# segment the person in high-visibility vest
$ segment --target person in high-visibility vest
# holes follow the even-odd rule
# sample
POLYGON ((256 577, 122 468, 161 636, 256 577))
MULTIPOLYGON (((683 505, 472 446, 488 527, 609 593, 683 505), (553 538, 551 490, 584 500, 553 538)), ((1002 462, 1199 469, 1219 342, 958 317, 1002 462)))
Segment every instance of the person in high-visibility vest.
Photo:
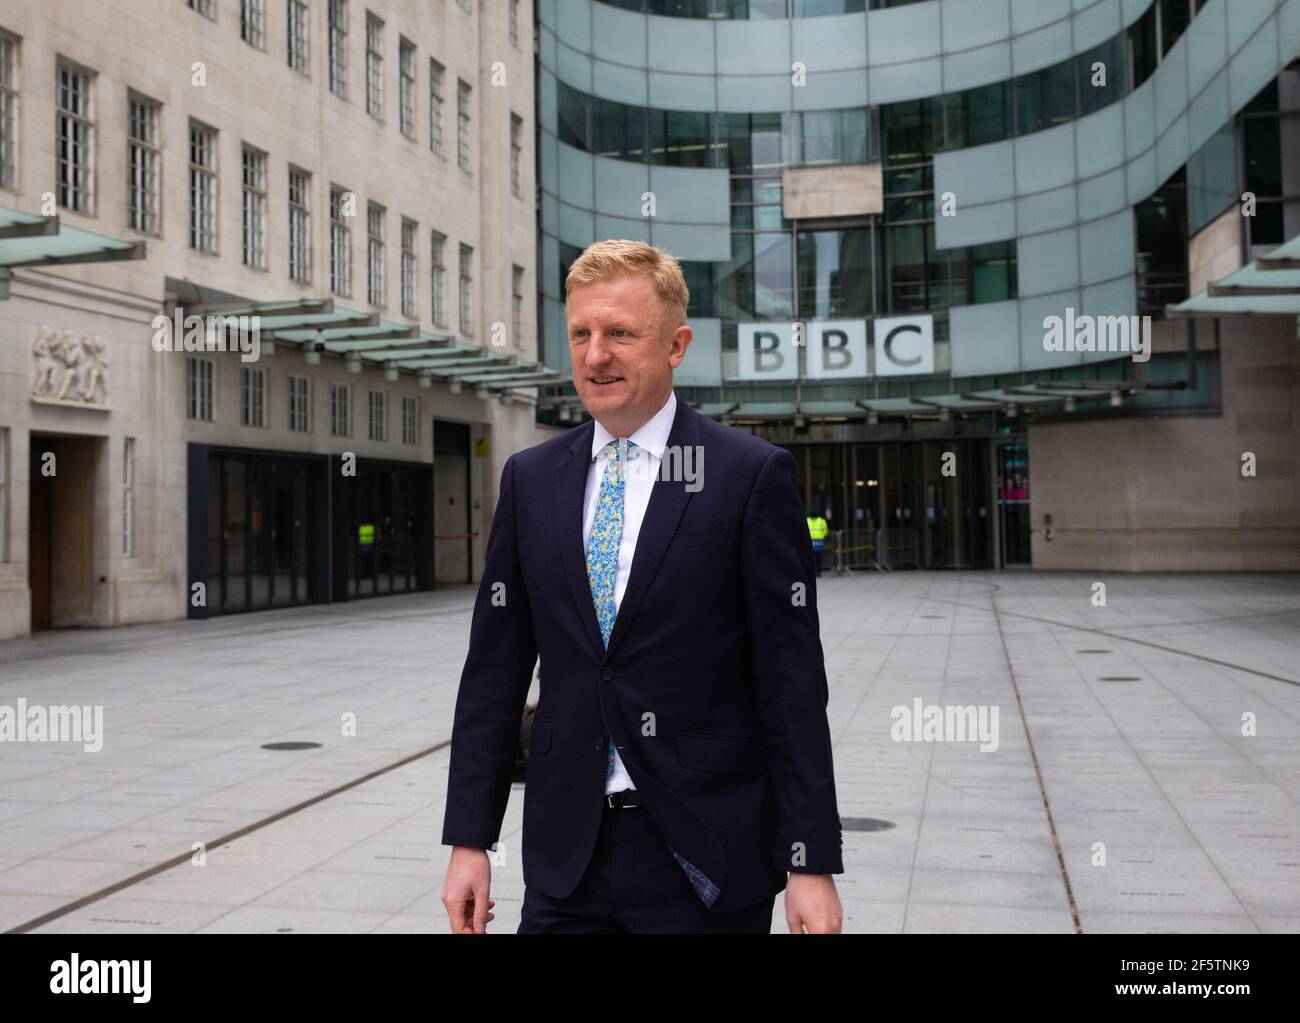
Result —
POLYGON ((821 556, 825 546, 825 539, 829 531, 829 526, 826 520, 818 513, 807 517, 807 522, 813 547, 816 575, 820 577, 821 561, 821 556))

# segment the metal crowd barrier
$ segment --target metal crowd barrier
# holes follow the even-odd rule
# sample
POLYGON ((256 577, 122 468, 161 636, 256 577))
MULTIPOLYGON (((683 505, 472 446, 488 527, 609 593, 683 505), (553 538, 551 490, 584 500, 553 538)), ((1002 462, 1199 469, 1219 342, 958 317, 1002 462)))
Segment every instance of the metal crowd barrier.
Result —
POLYGON ((833 572, 837 575, 849 574, 853 571, 875 567, 876 538, 873 531, 865 529, 845 529, 834 531, 828 538, 829 542, 827 549, 833 560, 833 572))
POLYGON ((921 568, 919 534, 916 529, 908 527, 891 527, 878 530, 876 536, 876 558, 875 567, 882 571, 889 571, 901 567, 921 568))

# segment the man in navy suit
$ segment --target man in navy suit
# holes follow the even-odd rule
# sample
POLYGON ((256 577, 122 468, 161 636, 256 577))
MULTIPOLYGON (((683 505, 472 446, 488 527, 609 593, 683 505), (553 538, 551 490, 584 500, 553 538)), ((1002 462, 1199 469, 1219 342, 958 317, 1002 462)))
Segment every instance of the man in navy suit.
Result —
POLYGON ((497 843, 510 789, 521 712, 539 654, 544 678, 531 732, 523 815, 522 860, 525 889, 519 933, 770 932, 775 894, 785 889, 785 917, 792 933, 836 933, 843 913, 832 875, 843 871, 811 544, 790 453, 701 415, 674 396, 671 379, 693 336, 685 321, 688 291, 677 260, 641 242, 609 241, 588 247, 568 273, 566 308, 575 388, 593 420, 506 460, 455 711, 442 844, 454 846, 442 893, 454 933, 484 933, 491 918, 489 850, 497 843))

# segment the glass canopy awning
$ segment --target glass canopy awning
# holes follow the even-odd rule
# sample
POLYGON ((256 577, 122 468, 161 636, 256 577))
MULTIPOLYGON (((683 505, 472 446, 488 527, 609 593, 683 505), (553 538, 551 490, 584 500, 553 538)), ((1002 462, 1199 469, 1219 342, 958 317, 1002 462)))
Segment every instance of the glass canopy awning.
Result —
POLYGON ((1229 315, 1267 315, 1300 316, 1300 235, 1217 281, 1210 283, 1206 289, 1178 304, 1166 308, 1167 316, 1179 318, 1215 317, 1229 315))
MULTIPOLYGON (((711 401, 691 403, 693 408, 711 418, 743 422, 798 419, 817 420, 865 419, 875 423, 882 418, 940 418, 1001 411, 1012 415, 1020 408, 1062 407, 1070 413, 1078 402, 1108 400, 1113 404, 1126 396, 1185 386, 1179 382, 1149 382, 1127 379, 1115 380, 1043 381, 986 390, 881 398, 793 401, 711 401)), ((576 399, 552 399, 564 413, 563 420, 569 421, 582 410, 576 399)))
POLYGON ((187 307, 186 313, 235 319, 255 317, 264 348, 282 346, 302 353, 307 363, 317 363, 324 354, 342 358, 354 373, 366 365, 383 369, 392 380, 401 372, 413 373, 423 381, 436 377, 445 380, 453 393, 459 393, 463 384, 473 385, 479 397, 546 385, 561 385, 567 381, 566 374, 514 356, 456 340, 452 335, 424 330, 417 325, 383 319, 376 313, 358 311, 338 305, 330 298, 273 303, 213 303, 187 307))
POLYGON ((0 205, 0 272, 29 267, 46 267, 98 262, 143 259, 147 253, 144 241, 125 241, 61 223, 57 216, 43 217, 0 205))

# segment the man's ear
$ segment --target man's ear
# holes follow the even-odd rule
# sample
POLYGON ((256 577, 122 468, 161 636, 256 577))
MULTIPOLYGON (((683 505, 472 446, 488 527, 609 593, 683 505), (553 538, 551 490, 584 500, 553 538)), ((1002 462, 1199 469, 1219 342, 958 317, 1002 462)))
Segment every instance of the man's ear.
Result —
POLYGON ((676 368, 681 362, 693 338, 693 329, 688 325, 682 325, 676 329, 670 340, 669 360, 672 367, 676 368))

